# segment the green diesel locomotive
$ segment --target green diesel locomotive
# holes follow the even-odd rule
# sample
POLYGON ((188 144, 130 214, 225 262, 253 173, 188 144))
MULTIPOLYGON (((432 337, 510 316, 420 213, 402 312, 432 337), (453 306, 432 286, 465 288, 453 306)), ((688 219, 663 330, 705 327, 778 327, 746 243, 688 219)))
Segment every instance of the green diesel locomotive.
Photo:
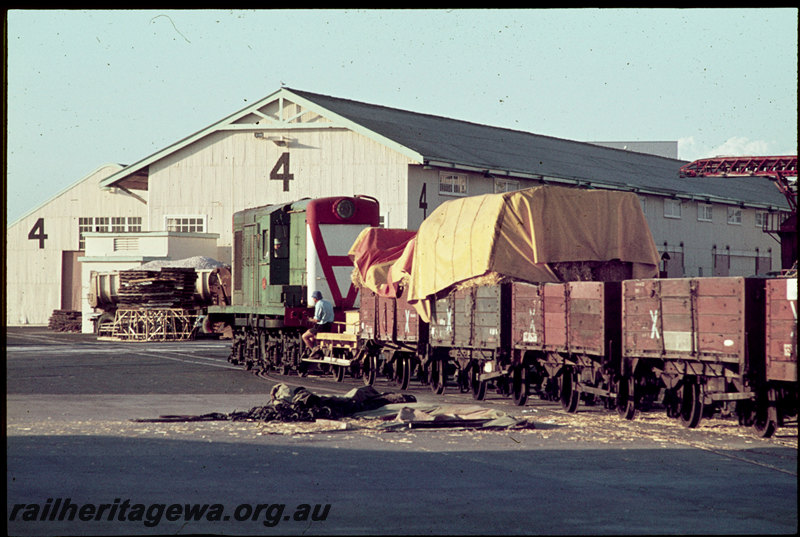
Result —
POLYGON ((337 321, 344 321, 345 310, 358 308, 358 288, 351 282, 352 262, 347 253, 364 227, 379 226, 379 204, 376 199, 365 196, 343 197, 307 198, 290 203, 270 205, 241 210, 233 215, 232 293, 230 305, 209 307, 208 322, 212 324, 223 323, 231 327, 234 338, 229 362, 251 369, 266 370, 274 369, 286 374, 299 368, 303 351, 302 333, 306 330, 313 315, 311 295, 316 290, 333 303, 337 321))

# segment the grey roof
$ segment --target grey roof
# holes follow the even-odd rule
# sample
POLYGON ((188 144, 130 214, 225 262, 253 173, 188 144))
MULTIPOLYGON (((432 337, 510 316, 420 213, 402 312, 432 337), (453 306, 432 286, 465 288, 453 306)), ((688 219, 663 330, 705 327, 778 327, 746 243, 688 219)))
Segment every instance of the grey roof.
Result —
POLYGON ((786 199, 769 179, 757 177, 715 178, 680 178, 678 169, 688 162, 663 157, 541 135, 375 105, 288 88, 283 88, 422 155, 427 163, 440 163, 491 171, 495 170, 522 175, 538 175, 578 180, 611 187, 672 195, 687 195, 700 199, 721 200, 788 208, 786 199))

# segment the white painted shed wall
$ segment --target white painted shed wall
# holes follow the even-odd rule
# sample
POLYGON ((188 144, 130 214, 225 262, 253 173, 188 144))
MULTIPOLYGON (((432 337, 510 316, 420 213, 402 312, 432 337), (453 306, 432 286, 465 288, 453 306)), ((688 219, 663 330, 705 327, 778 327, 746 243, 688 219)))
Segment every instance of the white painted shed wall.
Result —
POLYGON ((31 325, 46 325, 53 310, 61 308, 61 269, 63 251, 77 251, 79 243, 78 222, 79 217, 114 216, 141 216, 143 229, 147 227, 147 208, 144 203, 124 194, 101 190, 98 185, 104 179, 123 167, 110 164, 102 166, 7 227, 7 242, 6 321, 8 326, 31 325), (44 231, 47 236, 43 249, 39 249, 39 241, 28 239, 28 235, 39 218, 44 219, 44 231))
POLYGON ((190 146, 172 154, 150 167, 150 229, 164 229, 166 215, 206 215, 206 231, 220 234, 218 260, 230 263, 232 213, 246 208, 293 201, 303 198, 361 194, 378 198, 382 212, 391 227, 406 227, 406 202, 408 158, 362 135, 344 129, 325 128, 267 132, 263 138, 255 138, 253 131, 217 132, 190 146), (283 182, 269 179, 270 172, 285 151, 290 155, 290 172, 294 177, 287 192, 283 192, 283 182), (293 139, 288 147, 281 147, 266 139, 283 135, 293 139))

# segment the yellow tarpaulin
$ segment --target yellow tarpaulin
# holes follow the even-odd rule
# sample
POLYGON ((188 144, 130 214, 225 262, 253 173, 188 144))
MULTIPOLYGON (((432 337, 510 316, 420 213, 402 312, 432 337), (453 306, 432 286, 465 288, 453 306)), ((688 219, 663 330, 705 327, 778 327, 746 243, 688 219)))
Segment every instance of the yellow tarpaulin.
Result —
POLYGON ((515 192, 468 197, 450 201, 439 206, 421 225, 416 237, 408 287, 408 298, 417 308, 424 319, 429 320, 427 298, 460 282, 492 274, 532 282, 555 282, 561 280, 550 265, 565 262, 619 261, 632 264, 632 278, 656 277, 658 273, 659 256, 637 195, 633 193, 548 186, 543 186, 515 192))

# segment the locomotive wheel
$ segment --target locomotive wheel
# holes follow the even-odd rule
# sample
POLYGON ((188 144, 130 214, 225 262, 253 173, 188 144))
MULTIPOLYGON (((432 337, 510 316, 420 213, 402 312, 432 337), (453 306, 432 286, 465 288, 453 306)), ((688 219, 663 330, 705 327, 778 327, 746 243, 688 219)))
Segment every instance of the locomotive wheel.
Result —
POLYGON ((512 373, 512 394, 514 403, 518 406, 523 406, 526 404, 528 395, 529 388, 528 371, 526 365, 520 365, 515 367, 512 373))
POLYGON ((563 409, 570 413, 576 413, 580 399, 580 392, 577 388, 577 371, 572 367, 564 367, 562 373, 559 378, 560 389, 559 394, 559 398, 563 409))
POLYGON ((619 386, 617 394, 616 406, 619 416, 630 421, 635 418, 636 412, 636 386, 634 376, 622 377, 619 382, 619 386))
POLYGON ((234 365, 239 365, 244 363, 244 346, 240 340, 236 340, 233 345, 231 354, 228 360, 234 365))
POLYGON ((696 381, 690 380, 686 380, 682 388, 679 418, 681 424, 688 428, 695 428, 699 423, 703 414, 703 405, 700 386, 696 381))
POLYGON ((377 356, 373 354, 368 354, 364 360, 364 363, 362 367, 362 377, 364 384, 369 386, 373 385, 376 377, 377 371, 377 356))
POLYGON ((435 394, 440 395, 444 392, 446 381, 446 364, 445 360, 437 359, 431 359, 429 366, 429 382, 431 389, 435 394))
POLYGON ((487 386, 487 382, 479 380, 480 373, 480 369, 478 365, 473 365, 470 371, 470 377, 472 393, 474 399, 479 400, 484 400, 485 398, 487 386))
POLYGON ((259 330, 258 335, 258 340, 257 344, 259 357, 262 364, 262 369, 266 371, 270 371, 273 367, 274 364, 272 364, 269 358, 268 348, 267 350, 268 336, 266 332, 267 331, 259 330))
POLYGON ((397 377, 400 389, 405 391, 408 387, 411 375, 411 358, 408 356, 399 356, 397 364, 397 377))

